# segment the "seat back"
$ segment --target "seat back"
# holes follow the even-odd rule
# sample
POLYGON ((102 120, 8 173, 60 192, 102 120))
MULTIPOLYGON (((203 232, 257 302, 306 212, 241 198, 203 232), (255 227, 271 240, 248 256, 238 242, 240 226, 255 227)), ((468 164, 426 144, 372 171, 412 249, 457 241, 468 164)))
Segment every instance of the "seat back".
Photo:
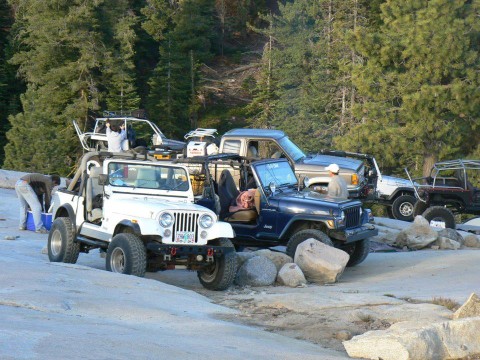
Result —
POLYGON ((90 168, 90 172, 89 177, 87 181, 86 190, 87 195, 86 198, 86 207, 89 220, 92 221, 99 219, 102 215, 102 211, 100 210, 95 211, 93 210, 101 208, 101 201, 96 201, 97 195, 103 195, 103 186, 99 184, 99 175, 102 174, 102 167, 95 166, 90 168))
POLYGON ((137 178, 134 183, 134 186, 137 187, 154 188, 158 188, 159 186, 159 182, 158 182, 156 177, 156 173, 154 169, 140 167, 138 170, 137 174, 137 178))
POLYGON ((250 145, 247 150, 247 157, 259 157, 257 148, 255 146, 251 145, 250 145))
POLYGON ((234 180, 229 170, 226 169, 222 171, 218 185, 218 194, 220 202, 220 218, 223 219, 229 212, 229 208, 232 203, 237 197, 239 193, 234 180))

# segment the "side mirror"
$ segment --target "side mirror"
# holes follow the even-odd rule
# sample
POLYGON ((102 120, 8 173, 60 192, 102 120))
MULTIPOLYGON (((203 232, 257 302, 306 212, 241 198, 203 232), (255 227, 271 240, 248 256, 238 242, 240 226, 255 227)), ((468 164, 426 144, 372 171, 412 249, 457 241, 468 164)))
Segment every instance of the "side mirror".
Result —
POLYGON ((98 178, 98 184, 103 186, 108 184, 108 175, 104 174, 100 174, 98 178))
POLYGON ((308 188, 310 185, 310 180, 308 176, 305 176, 303 180, 304 186, 306 188, 308 188))

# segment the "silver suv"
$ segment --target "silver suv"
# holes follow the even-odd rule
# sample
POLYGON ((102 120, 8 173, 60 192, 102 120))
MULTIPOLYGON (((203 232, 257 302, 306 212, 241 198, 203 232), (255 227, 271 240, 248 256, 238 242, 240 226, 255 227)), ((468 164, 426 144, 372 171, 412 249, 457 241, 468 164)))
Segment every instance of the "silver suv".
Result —
POLYGON ((59 190, 55 193, 53 203, 53 222, 48 239, 48 255, 51 262, 75 263, 80 253, 97 248, 106 253, 106 269, 114 272, 143 276, 147 270, 173 269, 178 265, 183 265, 190 270, 196 270, 200 281, 204 287, 213 290, 223 290, 229 287, 233 281, 236 269, 235 249, 230 239, 235 236, 230 224, 218 221, 215 212, 195 204, 191 181, 185 166, 139 158, 133 153, 114 154, 105 152, 89 152, 83 156, 81 164, 68 188, 59 190))

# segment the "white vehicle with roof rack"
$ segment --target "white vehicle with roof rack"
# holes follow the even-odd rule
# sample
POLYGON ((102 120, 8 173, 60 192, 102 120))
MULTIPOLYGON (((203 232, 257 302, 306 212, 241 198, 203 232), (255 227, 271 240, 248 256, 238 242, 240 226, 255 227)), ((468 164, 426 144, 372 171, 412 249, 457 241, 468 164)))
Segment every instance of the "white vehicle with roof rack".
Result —
POLYGON ((218 221, 215 213, 205 207, 195 204, 191 181, 185 166, 164 162, 152 161, 133 153, 88 152, 83 156, 81 164, 68 188, 58 190, 54 195, 53 222, 48 239, 48 255, 51 262, 76 263, 79 253, 98 248, 106 254, 106 269, 115 272, 143 276, 147 270, 172 269, 181 264, 190 270, 196 270, 202 286, 212 290, 224 290, 232 284, 236 270, 236 255, 231 239, 235 236, 230 224, 218 221))

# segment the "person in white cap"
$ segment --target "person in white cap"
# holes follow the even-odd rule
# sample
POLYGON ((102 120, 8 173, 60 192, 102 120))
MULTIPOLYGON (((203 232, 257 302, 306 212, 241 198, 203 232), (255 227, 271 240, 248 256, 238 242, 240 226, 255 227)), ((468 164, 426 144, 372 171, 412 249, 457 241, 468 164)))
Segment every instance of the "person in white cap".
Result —
POLYGON ((328 170, 330 172, 331 180, 329 183, 327 191, 327 195, 333 197, 338 198, 347 199, 349 195, 347 185, 345 180, 341 177, 339 175, 340 168, 337 164, 333 163, 326 167, 325 170, 328 170))

